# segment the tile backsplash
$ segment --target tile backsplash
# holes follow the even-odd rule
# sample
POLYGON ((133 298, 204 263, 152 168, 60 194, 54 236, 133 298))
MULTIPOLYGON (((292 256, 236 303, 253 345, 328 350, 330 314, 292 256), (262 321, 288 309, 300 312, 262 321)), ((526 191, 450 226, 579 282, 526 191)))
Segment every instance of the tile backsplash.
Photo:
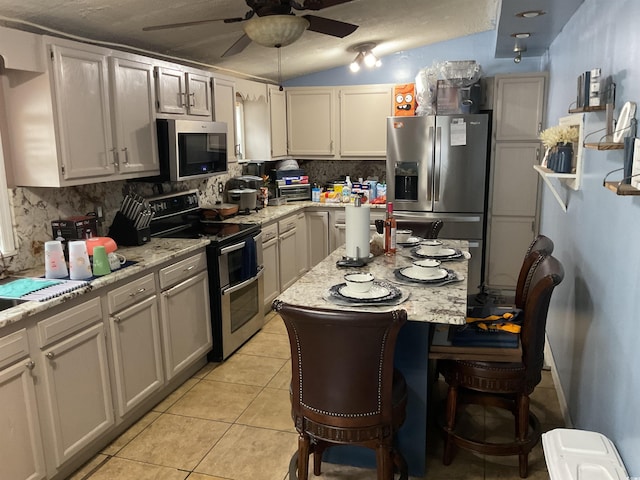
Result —
MULTIPOLYGON (((6 259, 7 267, 11 273, 44 265, 44 242, 52 239, 51 222, 53 220, 86 214, 95 210, 96 206, 102 205, 104 214, 104 222, 100 227, 99 235, 105 237, 126 193, 132 191, 146 197, 154 195, 153 184, 147 183, 117 181, 62 188, 18 187, 9 190, 11 204, 14 217, 14 230, 18 243, 18 254, 6 259)), ((240 174, 240 166, 232 163, 227 174, 211 177, 200 181, 196 180, 163 184, 164 192, 199 189, 200 204, 213 204, 217 200, 222 200, 218 190, 220 184, 224 185, 229 178, 240 174)))
MULTIPOLYGON (((121 204, 123 197, 131 190, 145 197, 155 195, 152 183, 117 181, 62 188, 16 187, 9 190, 14 217, 14 229, 18 242, 18 254, 5 260, 10 272, 16 272, 44 265, 44 243, 52 238, 51 221, 93 212, 98 205, 103 207, 104 221, 100 228, 99 235, 105 236, 121 204)), ((310 181, 322 185, 349 174, 354 181, 361 177, 377 177, 381 182, 386 178, 384 160, 338 160, 334 161, 312 160, 300 160, 299 165, 308 174, 310 181)), ((218 192, 220 184, 224 186, 229 178, 241 174, 241 165, 231 163, 228 174, 211 177, 200 181, 196 180, 163 184, 164 192, 198 189, 201 204, 212 204, 219 200, 224 200, 218 192)))

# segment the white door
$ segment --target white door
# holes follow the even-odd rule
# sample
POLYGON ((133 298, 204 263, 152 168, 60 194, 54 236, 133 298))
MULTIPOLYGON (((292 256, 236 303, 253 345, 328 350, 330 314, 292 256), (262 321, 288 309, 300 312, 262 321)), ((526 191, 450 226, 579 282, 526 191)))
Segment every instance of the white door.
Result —
POLYGON ((386 139, 387 117, 392 116, 393 106, 393 100, 392 87, 383 85, 371 87, 357 87, 342 89, 340 93, 340 156, 386 157, 386 139))
POLYGON ((26 357, 17 363, 0 370, 0 430, 3 434, 0 449, 0 478, 4 479, 25 480, 40 480, 46 477, 43 451, 33 378, 31 372, 35 365, 30 358, 26 357))
POLYGON ((296 277, 300 277, 309 270, 309 263, 308 240, 307 235, 308 233, 306 216, 304 212, 301 212, 296 215, 296 257, 297 273, 296 277))
POLYGON ((187 112, 186 90, 185 85, 185 75, 183 71, 162 67, 155 67, 157 82, 156 88, 157 100, 157 105, 158 111, 163 113, 184 114, 187 112))
POLYGON ((123 174, 139 172, 147 172, 151 174, 159 173, 159 164, 157 147, 153 87, 153 66, 149 63, 128 60, 112 57, 110 61, 112 80, 113 129, 114 129, 119 162, 119 171, 123 174))
POLYGON ((335 93, 333 89, 310 89, 306 88, 302 90, 289 90, 286 94, 287 99, 288 153, 292 155, 333 156, 335 151, 334 139, 335 135, 334 131, 335 117, 334 112, 335 106, 335 93))
POLYGON ((186 74, 187 90, 187 103, 188 113, 192 115, 205 116, 211 117, 212 110, 211 101, 211 89, 209 76, 195 74, 187 72, 186 74))
POLYGON ((111 334, 118 404, 118 412, 121 417, 156 391, 163 385, 163 370, 157 297, 154 295, 120 312, 110 315, 109 320, 111 334))
POLYGON ((286 97, 284 91, 280 91, 279 87, 268 85, 269 102, 270 122, 271 154, 271 158, 275 158, 287 155, 287 134, 286 111, 286 97))
POLYGON ((532 166, 539 163, 540 143, 526 143, 522 142, 512 143, 498 142, 495 146, 495 153, 491 210, 492 215, 526 216, 531 217, 536 216, 539 189, 538 182, 539 176, 532 166))
POLYGON ((230 81, 214 78, 213 82, 214 96, 215 121, 227 123, 227 149, 228 161, 232 162, 237 160, 237 155, 239 148, 236 147, 235 125, 235 100, 236 96, 235 89, 235 83, 230 81))
POLYGON ((546 76, 542 74, 532 74, 532 75, 496 77, 496 91, 497 105, 494 113, 496 129, 495 137, 496 141, 519 141, 536 140, 542 128, 545 109, 545 92, 546 76))
POLYGON ((309 268, 312 268, 327 257, 329 254, 329 212, 306 212, 307 219, 308 245, 309 268))
POLYGON ((54 89, 59 140, 63 173, 64 179, 73 179, 93 177, 105 177, 115 174, 117 160, 112 138, 109 93, 108 62, 105 55, 88 51, 52 45, 52 54, 54 89))
POLYGON ((202 357, 212 348, 212 334, 210 316, 209 295, 207 271, 202 271, 192 277, 162 292, 161 297, 161 317, 162 333, 165 357, 165 368, 167 381, 202 357))
POLYGON ((515 290, 518 276, 526 251, 534 237, 535 227, 534 219, 518 217, 494 217, 490 223, 490 240, 487 267, 486 283, 492 287, 515 290))
POLYGON ((44 365, 45 374, 44 385, 48 414, 53 434, 55 466, 59 466, 109 429, 114 423, 104 328, 101 322, 66 339, 43 348, 41 360, 44 365))

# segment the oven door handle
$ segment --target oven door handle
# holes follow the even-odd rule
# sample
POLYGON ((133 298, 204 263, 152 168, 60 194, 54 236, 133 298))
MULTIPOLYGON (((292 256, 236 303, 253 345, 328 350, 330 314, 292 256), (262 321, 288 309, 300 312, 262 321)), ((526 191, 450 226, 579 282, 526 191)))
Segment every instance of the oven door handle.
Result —
POLYGON ((225 255, 234 251, 244 248, 246 245, 244 241, 241 242, 227 247, 222 248, 220 251, 220 255, 225 255))
POLYGON ((221 290, 222 296, 231 294, 249 285, 259 278, 264 274, 264 267, 258 267, 258 271, 256 275, 245 281, 241 283, 221 290))

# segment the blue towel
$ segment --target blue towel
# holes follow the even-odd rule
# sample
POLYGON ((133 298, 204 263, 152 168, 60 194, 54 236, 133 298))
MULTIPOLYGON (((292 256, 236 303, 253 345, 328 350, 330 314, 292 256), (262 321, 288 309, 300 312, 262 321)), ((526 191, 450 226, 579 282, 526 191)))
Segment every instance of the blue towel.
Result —
POLYGON ((243 253, 242 276, 243 279, 247 279, 253 277, 257 274, 257 267, 256 246, 255 241, 253 237, 250 237, 245 240, 245 247, 243 253))

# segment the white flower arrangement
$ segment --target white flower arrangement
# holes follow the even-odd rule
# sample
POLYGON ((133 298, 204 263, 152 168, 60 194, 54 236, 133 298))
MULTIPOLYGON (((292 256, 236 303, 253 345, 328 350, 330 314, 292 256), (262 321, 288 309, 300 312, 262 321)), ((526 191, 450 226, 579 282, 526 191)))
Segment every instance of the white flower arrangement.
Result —
POLYGON ((577 142, 579 137, 579 132, 577 126, 565 126, 557 125, 546 129, 540 133, 539 138, 547 149, 548 150, 554 147, 559 143, 564 144, 577 142))

